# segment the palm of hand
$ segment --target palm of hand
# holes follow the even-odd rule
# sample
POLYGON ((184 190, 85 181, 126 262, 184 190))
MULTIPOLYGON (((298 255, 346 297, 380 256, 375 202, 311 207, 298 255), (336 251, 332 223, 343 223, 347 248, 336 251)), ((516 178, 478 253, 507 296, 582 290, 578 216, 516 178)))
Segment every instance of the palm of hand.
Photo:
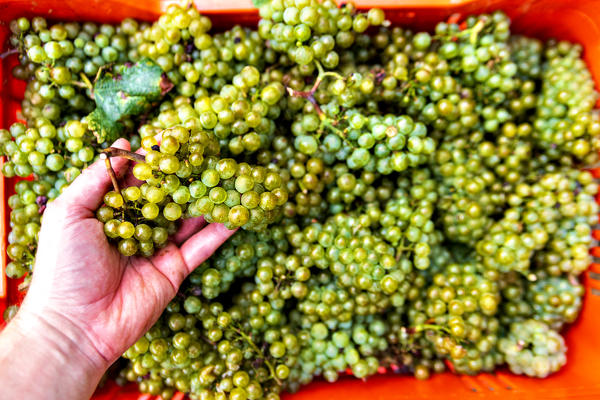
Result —
MULTIPOLYGON (((149 259, 138 257, 125 257, 118 252, 115 246, 109 243, 103 231, 103 224, 96 219, 93 211, 98 207, 110 181, 101 165, 94 165, 87 170, 55 201, 46 210, 41 230, 34 277, 23 307, 56 325, 66 323, 74 325, 93 345, 98 354, 108 363, 112 362, 140 337, 158 318, 166 305, 173 297, 184 278, 199 264, 211 255, 217 247, 233 233, 219 224, 211 224, 200 232, 194 233, 205 224, 202 219, 186 221, 180 232, 173 238, 175 242, 168 245, 149 259)), ((118 160, 114 163, 115 170, 122 173, 126 170, 127 160, 118 160)))

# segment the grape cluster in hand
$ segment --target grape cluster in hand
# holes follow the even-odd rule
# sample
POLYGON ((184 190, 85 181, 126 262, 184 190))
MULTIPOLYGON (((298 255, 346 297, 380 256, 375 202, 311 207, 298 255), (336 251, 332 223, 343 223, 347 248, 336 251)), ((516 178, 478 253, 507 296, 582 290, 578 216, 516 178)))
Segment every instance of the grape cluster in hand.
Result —
MULTIPOLYGON (((125 256, 149 256, 169 242, 183 220, 197 216, 239 231, 211 257, 190 274, 156 324, 125 353, 119 382, 136 382, 142 392, 169 399, 179 390, 194 399, 277 400, 282 391, 296 391, 319 376, 332 383, 346 373, 365 379, 383 368, 424 378, 449 368, 463 375, 495 370, 505 364, 515 373, 544 378, 565 364, 566 347, 559 330, 575 321, 582 306, 583 288, 578 277, 591 262, 592 230, 599 212, 595 177, 583 168, 599 161, 600 113, 593 108, 598 96, 578 44, 541 40, 511 34, 509 17, 500 12, 469 16, 457 22, 439 22, 433 32, 417 32, 389 23, 380 9, 360 11, 350 2, 339 6, 328 0, 270 0, 261 5, 259 26, 214 31, 210 19, 194 9, 171 5, 152 25, 127 19, 118 25, 83 23, 48 24, 42 17, 11 22, 11 44, 21 53, 15 76, 28 82, 22 109, 24 120, 0 131, 0 152, 6 159, 1 172, 7 177, 34 177, 17 183, 8 203, 11 208, 7 275, 30 280, 43 211, 93 160, 125 157, 135 161, 127 178, 117 178, 96 214, 107 236, 125 256), (123 116, 121 136, 131 140, 132 153, 112 148, 85 118, 95 107, 93 82, 113 65, 132 65, 141 60, 156 64, 173 88, 142 114, 123 116)), ((17 309, 11 306, 5 316, 13 317, 17 309)))

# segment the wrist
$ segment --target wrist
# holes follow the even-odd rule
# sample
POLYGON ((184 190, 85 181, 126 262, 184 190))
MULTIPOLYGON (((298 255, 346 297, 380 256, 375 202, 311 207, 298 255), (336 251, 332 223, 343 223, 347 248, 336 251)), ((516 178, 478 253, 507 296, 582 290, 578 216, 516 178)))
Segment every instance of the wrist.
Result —
MULTIPOLYGON (((102 375, 109 365, 94 348, 92 344, 83 332, 70 322, 56 315, 38 315, 22 308, 15 317, 6 327, 0 338, 0 354, 0 362, 4 365, 14 365, 11 380, 18 382, 29 381, 32 376, 36 376, 36 389, 47 392, 39 395, 50 393, 64 393, 67 398, 89 398, 93 392, 102 375), (22 376, 27 379, 18 379, 22 376)), ((28 392, 33 389, 28 387, 28 392)), ((2 377, 0 373, 0 382, 2 377)))

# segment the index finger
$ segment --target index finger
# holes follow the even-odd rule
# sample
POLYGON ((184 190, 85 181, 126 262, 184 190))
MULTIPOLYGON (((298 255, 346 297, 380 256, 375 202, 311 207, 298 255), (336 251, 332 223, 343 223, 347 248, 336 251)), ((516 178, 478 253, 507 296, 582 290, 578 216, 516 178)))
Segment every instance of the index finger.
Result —
POLYGON ((207 259, 230 237, 238 230, 228 230, 223 224, 217 223, 211 223, 203 229, 189 238, 180 246, 180 250, 189 272, 193 271, 194 269, 207 259))

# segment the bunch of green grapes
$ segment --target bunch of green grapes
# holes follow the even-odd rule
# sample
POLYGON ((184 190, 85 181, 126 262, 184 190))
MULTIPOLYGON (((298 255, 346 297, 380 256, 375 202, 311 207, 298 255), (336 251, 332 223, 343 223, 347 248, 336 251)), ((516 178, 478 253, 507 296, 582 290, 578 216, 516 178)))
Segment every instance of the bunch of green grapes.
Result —
POLYGON ((322 322, 331 327, 342 326, 351 322, 355 316, 372 316, 381 315, 390 309, 403 307, 406 301, 406 297, 410 289, 412 276, 408 276, 399 286, 394 296, 389 296, 383 293, 358 290, 354 287, 342 288, 336 284, 336 278, 331 273, 325 272, 313 273, 309 279, 304 281, 303 290, 298 290, 296 282, 301 281, 302 277, 294 275, 291 289, 292 293, 298 300, 296 319, 300 327, 307 329, 316 323, 322 322))
POLYGON ((542 66, 544 45, 540 40, 519 35, 512 35, 509 40, 511 58, 517 67, 517 77, 526 80, 539 79, 542 74, 542 66))
POLYGON ((358 317, 358 319, 333 329, 320 322, 300 331, 297 335, 301 349, 298 358, 298 363, 290 372, 290 379, 287 385, 291 391, 296 391, 299 387, 299 383, 306 384, 315 376, 322 376, 327 382, 335 382, 349 367, 352 375, 358 378, 364 378, 376 374, 379 364, 375 355, 386 350, 387 344, 383 337, 387 328, 381 319, 370 317, 358 317))
POLYGON ((500 322, 495 318, 500 302, 500 295, 497 283, 497 273, 486 269, 483 265, 474 261, 460 263, 450 263, 440 272, 433 276, 432 283, 421 296, 422 300, 416 301, 420 311, 411 315, 411 324, 414 328, 424 332, 424 337, 433 344, 433 349, 438 357, 450 360, 459 373, 473 374, 483 370, 491 372, 500 361, 494 351, 500 322))
POLYGON ((272 144, 272 151, 264 150, 257 154, 257 159, 260 164, 268 167, 273 166, 277 168, 285 183, 285 187, 288 193, 288 201, 284 206, 284 216, 289 217, 302 216, 306 215, 317 218, 327 214, 328 202, 324 197, 326 193, 331 193, 330 184, 332 184, 338 174, 337 170, 326 164, 322 158, 317 156, 308 156, 295 150, 290 140, 283 136, 276 136, 272 144))
MULTIPOLYGON (((200 71, 191 72, 190 57, 196 50, 200 51, 212 48, 212 38, 207 32, 212 28, 212 21, 207 17, 201 15, 195 7, 183 8, 176 5, 170 5, 166 11, 155 23, 143 27, 136 32, 136 49, 140 56, 152 58, 169 76, 175 82, 179 85, 177 89, 181 94, 185 94, 185 88, 193 88, 193 84, 200 78, 200 71), (181 68, 187 61, 188 66, 181 68)), ((200 58, 198 53, 196 58, 200 58)))
POLYGON ((510 325, 510 331, 506 337, 501 338, 498 344, 498 349, 503 355, 511 371, 517 374, 524 374, 530 376, 543 378, 560 369, 566 362, 566 348, 563 337, 543 323, 533 319, 531 319, 521 322, 516 322, 510 325))
POLYGON ((259 9, 261 19, 258 26, 258 31, 261 36, 268 41, 273 49, 287 55, 289 59, 301 66, 309 64, 316 60, 322 63, 325 68, 332 69, 336 68, 341 60, 336 50, 352 47, 357 35, 365 31, 371 26, 377 26, 383 24, 385 20, 385 16, 382 10, 374 8, 367 13, 357 13, 355 6, 351 3, 346 3, 340 8, 335 2, 310 0, 302 1, 278 0, 264 3, 259 9))
POLYGON ((510 37, 509 42, 510 55, 512 62, 517 66, 517 71, 513 79, 517 85, 516 90, 510 93, 504 104, 512 115, 519 121, 526 119, 529 113, 535 112, 535 108, 538 96, 536 92, 538 88, 537 83, 541 75, 543 67, 543 45, 541 41, 536 39, 516 35, 510 37))
POLYGON ((211 131, 197 130, 189 131, 184 127, 178 126, 163 131, 160 146, 153 136, 145 136, 141 145, 146 152, 143 162, 138 162, 133 168, 133 176, 144 183, 140 187, 130 186, 119 192, 113 190, 104 196, 104 205, 98 211, 97 216, 104 224, 104 230, 108 237, 119 240, 118 249, 125 255, 141 254, 147 256, 152 254, 155 247, 159 248, 167 243, 168 235, 174 233, 175 228, 174 222, 185 216, 195 217, 204 216, 206 221, 223 223, 229 228, 261 229, 264 225, 274 221, 287 198, 280 176, 259 166, 253 167, 246 163, 239 163, 229 158, 217 159, 218 143, 211 131))
MULTIPOLYGON (((592 261, 588 251, 593 243, 590 230, 597 217, 598 207, 595 198, 598 188, 589 172, 566 168, 561 171, 547 174, 542 177, 540 184, 546 187, 545 192, 538 187, 537 194, 541 201, 545 201, 543 212, 538 211, 540 220, 545 219, 550 220, 538 229, 545 229, 549 236, 547 246, 535 255, 534 259, 537 266, 546 270, 549 274, 557 276, 564 273, 578 275, 582 273, 592 261)), ((539 205, 534 203, 540 210, 539 205)))
POLYGON ((576 278, 556 277, 545 277, 544 274, 538 274, 535 280, 528 283, 525 294, 527 303, 532 307, 532 317, 536 320, 546 323, 552 329, 558 331, 566 324, 574 322, 579 314, 582 304, 582 299, 584 292, 584 288, 576 278))
POLYGON ((503 326, 510 326, 511 323, 523 321, 531 317, 533 313, 532 305, 525 296, 529 281, 523 275, 515 271, 510 272, 501 274, 498 282, 502 298, 500 309, 498 313, 498 317, 503 326))
POLYGON ((70 120, 63 126, 56 127, 53 123, 40 117, 33 126, 27 127, 21 123, 14 123, 9 130, 0 130, 0 153, 8 158, 1 169, 5 177, 26 177, 33 173, 38 176, 53 175, 71 182, 80 174, 83 169, 97 159, 98 151, 95 138, 92 133, 88 131, 86 125, 77 120, 70 120))
POLYGON ((536 110, 536 116, 534 123, 536 143, 543 148, 550 157, 558 158, 564 154, 589 162, 594 162, 597 158, 595 154, 599 145, 597 137, 600 133, 600 124, 597 117, 593 117, 592 110, 598 96, 594 88, 594 83, 584 62, 581 58, 581 46, 571 44, 567 42, 550 42, 545 48, 545 62, 542 74, 542 86, 536 110))
POLYGON ((466 135, 478 127, 482 112, 476 112, 475 96, 471 88, 461 87, 461 82, 451 71, 449 61, 441 52, 443 45, 438 52, 429 51, 435 40, 426 32, 415 33, 396 27, 390 32, 378 35, 382 41, 385 64, 383 72, 379 73, 382 88, 381 97, 383 101, 402 107, 412 118, 425 124, 432 136, 443 135, 466 135))
POLYGON ((359 296, 354 297, 346 290, 338 287, 330 276, 328 283, 324 284, 317 283, 310 281, 319 279, 313 278, 307 282, 307 288, 306 293, 301 299, 298 304, 298 310, 302 315, 303 318, 302 325, 309 326, 313 323, 312 320, 331 321, 339 322, 343 323, 351 320, 357 307, 364 307, 370 300, 365 301, 359 296))
POLYGON ((427 136, 427 130, 424 124, 413 121, 409 116, 373 116, 366 119, 361 114, 348 115, 350 130, 348 134, 348 138, 355 148, 348 158, 347 163, 350 168, 357 169, 364 167, 371 163, 376 171, 383 174, 388 174, 393 171, 400 172, 410 167, 415 167, 426 162, 428 158, 435 150, 435 141, 427 136), (363 127, 368 128, 361 133, 363 127))
POLYGON ((155 187, 147 185, 142 188, 133 186, 126 189, 121 192, 111 191, 104 196, 104 205, 99 208, 96 213, 97 219, 104 224, 103 229, 107 237, 117 242, 117 246, 120 253, 127 256, 138 254, 149 257, 157 250, 167 245, 169 235, 175 233, 176 229, 173 219, 181 211, 181 207, 173 201, 166 204, 158 205, 154 196, 164 203, 165 195, 163 191, 155 187), (166 207, 170 203, 178 205, 166 207))
POLYGON ((369 230, 370 218, 366 215, 350 215, 338 214, 323 224, 313 223, 302 229, 298 226, 291 226, 286 229, 291 249, 292 257, 304 267, 314 267, 324 269, 329 269, 336 278, 336 282, 340 287, 375 293, 384 293, 391 297, 398 292, 401 284, 412 268, 412 263, 408 260, 403 260, 399 263, 395 261, 396 249, 369 230))
POLYGON ((524 232, 521 220, 522 214, 517 208, 512 208, 505 211, 504 218, 494 223, 490 228, 487 234, 475 244, 476 251, 481 262, 489 269, 502 272, 507 272, 512 270, 526 273, 529 269, 534 251, 542 249, 548 240, 548 236, 536 234, 538 232, 524 232))
POLYGON ((376 184, 377 174, 369 171, 362 171, 359 175, 348 168, 346 164, 337 163, 333 168, 335 180, 328 188, 326 201, 329 209, 329 214, 336 214, 345 210, 351 210, 359 203, 370 203, 383 198, 389 198, 391 191, 391 182, 387 181, 378 181, 379 185, 376 184))
MULTIPOLYGON (((379 67, 368 64, 344 64, 339 66, 339 72, 322 74, 333 78, 319 84, 314 94, 316 100, 321 106, 323 111, 330 117, 337 117, 342 110, 363 107, 367 109, 376 110, 379 102, 383 101, 382 95, 383 87, 381 78, 385 75, 385 71, 379 67)), ((304 82, 297 80, 290 81, 289 87, 296 90, 310 90, 314 82, 304 82)), ((314 117, 307 113, 301 117, 304 119, 314 117)), ((300 70, 297 74, 301 79, 304 71, 300 70)), ((308 128, 309 124, 304 121, 304 128, 308 128)))
POLYGON ((6 265, 6 273, 9 278, 17 279, 22 277, 28 272, 32 272, 37 244, 38 235, 40 228, 42 206, 43 208, 48 200, 47 196, 51 186, 49 182, 39 182, 21 181, 15 185, 15 194, 8 198, 8 204, 11 209, 10 218, 10 223, 11 231, 8 236, 8 241, 7 254, 12 261, 6 265))
POLYGON ((435 182, 428 171, 413 170, 410 175, 406 174, 398 178, 393 186, 394 189, 388 197, 379 196, 380 202, 384 204, 380 209, 376 203, 367 204, 366 213, 379 228, 382 238, 396 248, 399 254, 412 261, 415 268, 422 270, 427 269, 430 264, 429 255, 432 247, 442 241, 435 229, 433 218, 434 206, 438 199, 435 189, 435 182), (406 256, 412 253, 412 257, 406 256))
POLYGON ((584 288, 575 276, 550 276, 544 271, 536 271, 527 278, 521 277, 514 273, 506 274, 500 279, 503 297, 501 319, 508 325, 513 322, 523 321, 531 318, 543 322, 552 329, 558 331, 565 325, 575 321, 581 309, 584 288))
POLYGON ((140 56, 152 58, 176 85, 176 92, 185 97, 198 99, 204 96, 207 90, 219 92, 245 66, 263 67, 265 60, 276 61, 274 52, 268 49, 256 31, 236 26, 222 33, 211 34, 212 22, 208 17, 200 14, 195 7, 183 8, 172 4, 160 18, 150 26, 146 26, 137 32, 135 47, 140 56))
MULTIPOLYGON (((439 23, 436 27, 436 34, 441 37, 440 55, 448 61, 450 69, 460 78, 463 86, 473 88, 475 96, 479 101, 494 104, 500 104, 506 100, 506 94, 515 89, 515 82, 513 78, 517 71, 517 66, 511 61, 508 41, 510 34, 510 21, 504 13, 500 12, 467 17, 464 22, 465 27, 462 31, 456 24, 439 23)), ((493 123, 483 127, 488 131, 492 131, 493 123)))
POLYGON ((260 85, 260 73, 254 66, 246 66, 216 93, 209 95, 205 89, 201 89, 193 104, 184 97, 179 97, 171 105, 165 101, 161 107, 161 112, 141 130, 142 137, 156 135, 162 130, 181 124, 189 128, 209 130, 219 139, 222 153, 237 156, 243 154, 256 152, 269 146, 273 138, 275 127, 273 120, 279 115, 280 110, 277 104, 283 95, 284 91, 283 86, 276 81, 260 85))
MULTIPOLYGON (((49 26, 46 20, 40 17, 36 17, 31 20, 23 18, 18 19, 12 30, 13 36, 11 40, 13 46, 20 46, 31 62, 53 68, 60 66, 59 62, 63 62, 67 68, 78 74, 80 70, 90 76, 95 75, 98 69, 107 63, 125 61, 135 53, 128 53, 129 39, 140 27, 138 23, 131 19, 126 19, 117 27, 106 24, 98 25, 91 22, 81 24, 77 22, 59 23, 49 26), (89 58, 89 63, 79 66, 76 58, 89 58)), ((59 71, 50 71, 52 79, 57 83, 65 83, 56 78, 60 75, 59 71)))
POLYGON ((437 188, 441 200, 437 204, 437 209, 441 214, 440 219, 445 234, 450 240, 472 245, 483 237, 493 222, 491 216, 496 210, 498 206, 498 196, 491 195, 491 187, 495 181, 495 176, 490 170, 486 168, 480 154, 476 152, 471 153, 475 147, 468 139, 475 139, 473 134, 470 138, 458 138, 444 142, 435 154, 433 168, 440 183, 437 188))
MULTIPOLYGON (((427 136, 427 130, 424 124, 412 120, 409 116, 381 115, 371 115, 367 116, 355 110, 350 110, 343 116, 348 125, 344 132, 330 133, 323 139, 322 146, 323 150, 330 153, 334 153, 336 158, 345 161, 349 168, 356 170, 362 169, 387 175, 396 172, 401 172, 424 163, 435 150, 435 141, 427 136)), ((306 140, 307 136, 298 136, 297 141, 306 140)), ((302 142, 296 147, 303 152, 302 142)))
POLYGON ((498 178, 492 187, 492 191, 504 199, 511 193, 515 192, 515 185, 522 182, 527 175, 538 172, 533 155, 533 146, 531 142, 532 130, 531 124, 525 122, 518 124, 511 122, 506 122, 502 126, 494 141, 486 141, 481 143, 478 149, 484 160, 486 167, 493 171, 498 178))
POLYGON ((207 299, 212 299, 228 291, 233 283, 241 278, 254 276, 261 277, 266 274, 269 268, 273 269, 273 263, 280 255, 286 251, 288 246, 283 228, 278 225, 270 229, 257 233, 251 231, 241 230, 237 233, 216 252, 214 257, 210 258, 193 271, 189 277, 190 285, 189 292, 202 296, 207 299))
POLYGON ((300 350, 297 337, 278 321, 269 319, 270 311, 264 309, 268 303, 254 304, 251 292, 246 290, 227 311, 220 303, 207 303, 194 296, 171 302, 160 320, 123 355, 132 362, 124 374, 129 381, 137 381, 142 392, 170 398, 175 390, 190 393, 191 398, 199 399, 207 397, 241 399, 278 399, 281 383, 290 375, 290 367, 279 360, 290 360, 283 357, 287 354, 297 354, 300 350), (263 329, 262 344, 241 321, 245 318, 257 318, 261 320, 266 311, 267 317, 263 324, 277 329, 263 329), (258 315, 253 317, 252 309, 257 307, 258 315))

